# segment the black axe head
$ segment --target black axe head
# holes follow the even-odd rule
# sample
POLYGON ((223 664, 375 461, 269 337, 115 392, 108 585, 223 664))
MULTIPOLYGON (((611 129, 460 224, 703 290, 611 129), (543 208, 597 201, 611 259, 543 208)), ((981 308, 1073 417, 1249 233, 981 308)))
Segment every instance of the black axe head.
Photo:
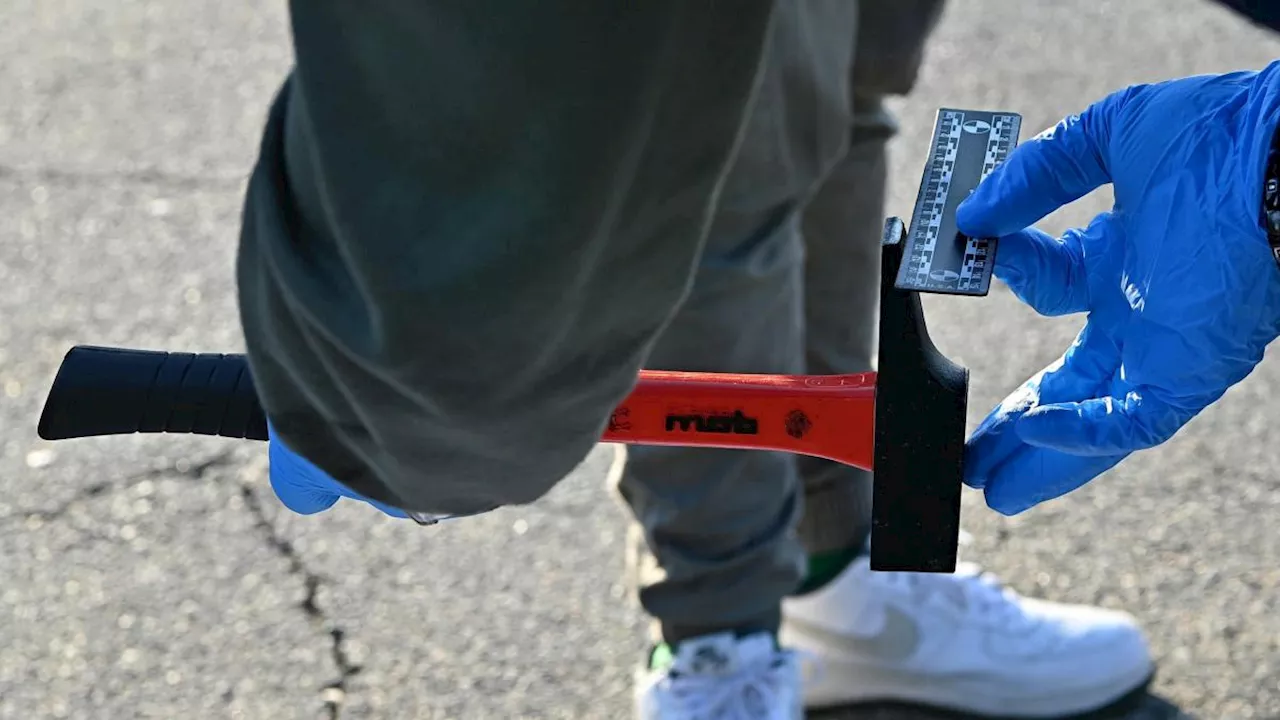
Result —
POLYGON ((885 223, 882 252, 878 361, 876 387, 873 504, 870 561, 873 571, 955 572, 958 550, 968 382, 968 371, 943 355, 930 340, 918 292, 895 288, 895 278, 903 259, 906 229, 901 219, 892 216, 885 223))

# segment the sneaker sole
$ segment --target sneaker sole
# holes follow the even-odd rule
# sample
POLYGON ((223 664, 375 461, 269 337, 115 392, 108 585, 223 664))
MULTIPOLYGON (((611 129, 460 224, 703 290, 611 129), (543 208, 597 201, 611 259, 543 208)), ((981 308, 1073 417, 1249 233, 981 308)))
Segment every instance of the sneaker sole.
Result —
POLYGON ((1105 684, 1085 687, 1064 685, 1059 692, 1030 696, 1018 693, 1019 688, 994 686, 990 681, 961 678, 936 678, 924 683, 919 674, 890 670, 848 660, 833 654, 816 651, 814 643, 793 641, 804 634, 793 626, 786 631, 794 639, 782 639, 785 645, 801 648, 820 659, 823 666, 822 674, 834 680, 828 683, 817 682, 818 690, 806 693, 806 708, 814 711, 880 703, 906 704, 992 720, 1064 720, 1072 716, 1093 714, 1122 704, 1145 692, 1155 675, 1155 665, 1151 664, 1112 678, 1105 684))
MULTIPOLYGON (((885 717, 919 720, 1029 720, 1025 715, 1003 715, 977 714, 961 710, 922 703, 912 703, 899 700, 884 700, 806 708, 806 720, 843 720, 851 712, 860 718, 865 712, 886 713, 885 717)), ((1145 713, 1150 697, 1148 689, 1156 674, 1152 673, 1146 681, 1125 695, 1106 705, 1084 712, 1053 716, 1051 720, 1119 720, 1130 717, 1131 712, 1145 713)), ((1167 715, 1170 720, 1196 720, 1177 712, 1177 715, 1167 715)), ((1157 711, 1160 718, 1166 718, 1166 711, 1162 709, 1157 711)), ((1045 720, 1033 716, 1030 720, 1045 720)))

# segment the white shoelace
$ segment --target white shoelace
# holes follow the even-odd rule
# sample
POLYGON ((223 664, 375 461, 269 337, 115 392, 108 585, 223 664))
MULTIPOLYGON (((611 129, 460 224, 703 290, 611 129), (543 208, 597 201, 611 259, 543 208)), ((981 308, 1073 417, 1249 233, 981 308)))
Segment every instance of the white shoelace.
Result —
POLYGON ((962 562, 958 564, 953 582, 959 581, 963 586, 970 601, 975 603, 974 611, 987 621, 1007 629, 1016 629, 1029 625, 1032 621, 1018 601, 1019 597, 1017 593, 1003 584, 1002 580, 994 573, 983 570, 975 564, 962 562))
POLYGON ((1019 598, 1017 593, 1004 585, 998 576, 972 563, 960 562, 954 574, 940 575, 925 573, 896 573, 894 579, 926 593, 937 592, 946 596, 956 586, 963 592, 972 612, 986 622, 1008 629, 1024 628, 1033 622, 1018 602, 1019 598))
MULTIPOLYGON (((788 663, 809 659, 816 663, 818 659, 807 652, 784 651, 792 657, 788 659, 777 654, 750 662, 731 675, 697 674, 676 674, 669 679, 673 695, 679 699, 689 720, 770 720, 776 716, 776 709, 784 700, 779 696, 788 690, 786 676, 788 663)), ((799 692, 800 688, 790 688, 790 692, 799 692)))
POLYGON ((970 597, 978 603, 977 611, 993 622, 1007 628, 1022 627, 1030 624, 1033 620, 1019 602, 1019 594, 1005 586, 999 577, 990 571, 984 571, 976 566, 963 562, 957 569, 957 575, 961 575, 970 597))

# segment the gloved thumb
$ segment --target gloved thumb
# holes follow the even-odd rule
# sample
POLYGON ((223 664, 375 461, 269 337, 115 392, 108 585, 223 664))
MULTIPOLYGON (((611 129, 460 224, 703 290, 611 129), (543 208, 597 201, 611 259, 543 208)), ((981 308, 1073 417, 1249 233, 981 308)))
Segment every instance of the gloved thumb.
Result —
POLYGON ((269 442, 268 452, 270 484, 278 499, 293 512, 304 515, 314 514, 329 509, 343 496, 369 503, 385 514, 400 518, 408 518, 407 512, 368 498, 348 489, 311 462, 293 451, 278 436, 273 426, 268 422, 269 442))
POLYGON ((340 498, 338 494, 322 489, 324 483, 316 481, 328 478, 325 474, 306 459, 292 451, 277 434, 273 425, 268 421, 269 443, 268 447, 269 479, 272 488, 278 499, 293 512, 305 515, 317 513, 332 507, 340 498))
POLYGON ((1034 227, 1001 237, 996 246, 994 273, 1024 302, 1043 315, 1055 316, 1095 309, 1090 284, 1089 267, 1086 263, 1087 257, 1101 258, 1114 251, 1118 242, 1113 228, 1114 216, 1110 213, 1101 213, 1093 218, 1088 227, 1069 230, 1058 240, 1034 227))
POLYGON ((1105 160, 1106 135, 1114 99, 1108 98, 1090 107, 1083 113, 1066 118, 1050 129, 1016 147, 1006 160, 996 167, 956 209, 957 228, 970 237, 1002 237, 1028 227, 1055 210, 1082 197, 1098 187, 1111 182, 1105 160))
POLYGON ((1192 417, 1193 412, 1175 408, 1157 399, 1146 397, 1136 391, 1130 391, 1119 397, 1105 396, 1074 402, 1041 405, 1027 412, 1018 419, 1015 429, 1019 437, 1028 444, 1079 456, 1101 456, 1116 455, 1153 447, 1167 441, 1192 417))
POLYGON ((994 273, 1020 299, 1042 315, 1054 316, 1085 311, 1088 306, 1089 293, 1083 254, 1077 237, 1069 236, 1060 241, 1037 229, 1032 228, 1001 237, 996 247, 994 273))
POLYGON ((329 509, 340 499, 340 495, 294 484, 283 479, 287 473, 278 469, 273 461, 269 477, 269 481, 274 492, 282 504, 295 513, 303 515, 314 514, 329 509))

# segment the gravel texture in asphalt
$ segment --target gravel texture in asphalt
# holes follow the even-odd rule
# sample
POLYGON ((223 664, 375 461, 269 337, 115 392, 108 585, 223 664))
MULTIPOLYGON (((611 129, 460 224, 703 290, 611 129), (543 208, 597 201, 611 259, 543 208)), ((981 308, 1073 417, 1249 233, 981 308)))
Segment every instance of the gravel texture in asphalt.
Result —
MULTIPOLYGON (((284 3, 9 0, 0 31, 0 510, 0 718, 616 718, 629 716, 632 672, 642 653, 644 622, 622 584, 625 515, 602 484, 611 453, 602 447, 544 501, 426 530, 350 503, 306 519, 285 513, 266 485, 263 446, 208 438, 133 437, 44 444, 34 435, 41 402, 64 351, 78 343, 201 351, 240 349, 231 273, 243 180, 253 160, 265 109, 290 59, 284 3)), ((975 492, 966 496, 965 524, 976 540, 967 553, 1028 594, 1128 609, 1144 622, 1161 664, 1152 695, 1116 718, 1280 718, 1280 530, 1280 448, 1269 431, 1280 366, 1268 361, 1166 446, 1139 456, 1075 495, 1009 520, 985 509, 975 492)), ((908 218, 938 106, 1013 110, 1024 114, 1024 138, 1124 84, 1259 66, 1280 55, 1280 39, 1203 0, 1076 2, 954 1, 935 37, 918 91, 896 104, 903 128, 894 145, 892 212, 908 218)), ((927 298, 929 321, 940 347, 972 371, 971 422, 1066 347, 1081 319, 1042 319, 998 285, 987 299, 927 298)), ((1051 232, 1080 223, 1108 204, 1103 191, 1046 220, 1051 232)), ((935 718, 932 713, 896 708, 863 708, 833 715, 852 718, 935 718)))

